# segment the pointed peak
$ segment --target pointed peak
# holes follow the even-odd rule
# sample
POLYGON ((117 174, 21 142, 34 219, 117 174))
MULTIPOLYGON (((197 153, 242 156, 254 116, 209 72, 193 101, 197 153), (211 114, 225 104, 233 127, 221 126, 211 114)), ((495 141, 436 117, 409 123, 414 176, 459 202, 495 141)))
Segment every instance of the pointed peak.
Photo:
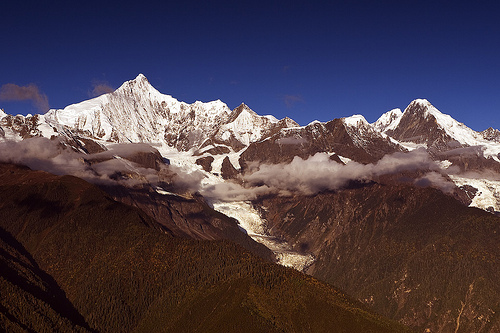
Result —
POLYGON ((245 103, 242 103, 232 111, 232 117, 230 118, 234 119, 244 112, 248 113, 255 116, 257 116, 259 115, 249 108, 245 103))
POLYGON ((363 116, 359 114, 358 114, 347 117, 342 118, 342 119, 345 125, 356 127, 362 125, 369 125, 369 124, 363 116))
POLYGON ((116 90, 123 92, 124 90, 128 90, 127 91, 131 89, 136 90, 149 91, 153 91, 157 92, 155 88, 151 85, 147 78, 142 74, 138 74, 136 78, 132 80, 126 81, 116 90))
POLYGON ((425 119, 429 116, 439 117, 443 115, 440 111, 436 108, 426 99, 416 99, 410 103, 405 110, 403 114, 407 116, 413 115, 414 116, 423 116, 425 119))
POLYGON ((385 132, 387 130, 394 129, 397 125, 402 117, 403 113, 400 108, 395 108, 383 114, 376 122, 372 124, 374 128, 381 132, 385 132))
POLYGON ((145 75, 141 73, 140 72, 134 80, 135 81, 148 81, 145 75))
POLYGON ((491 127, 489 127, 489 128, 479 133, 487 140, 493 141, 500 142, 500 131, 491 127))
POLYGON ((284 124, 284 127, 300 127, 300 126, 297 122, 292 119, 288 117, 286 117, 278 121, 284 124))
POLYGON ((137 84, 144 84, 151 85, 148 80, 144 74, 140 73, 141 74, 138 74, 136 78, 130 81, 129 82, 137 84))
POLYGON ((417 104, 425 106, 431 106, 431 103, 426 99, 416 99, 410 103, 410 105, 413 104, 417 104))
POLYGON ((248 110, 252 111, 248 105, 246 105, 243 101, 239 106, 234 109, 235 110, 239 110, 240 112, 244 110, 248 110))

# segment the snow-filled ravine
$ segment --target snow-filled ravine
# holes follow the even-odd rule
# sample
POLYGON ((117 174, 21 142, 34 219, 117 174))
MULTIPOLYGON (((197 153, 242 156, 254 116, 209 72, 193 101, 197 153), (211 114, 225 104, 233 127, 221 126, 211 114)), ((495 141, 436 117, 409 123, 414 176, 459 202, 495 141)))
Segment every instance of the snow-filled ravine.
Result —
MULTIPOLYGON (((207 199, 214 209, 228 216, 236 219, 241 230, 246 233, 253 239, 269 248, 275 254, 279 264, 302 271, 313 263, 314 259, 313 255, 305 255, 292 251, 291 246, 287 243, 270 235, 266 231, 266 221, 261 218, 257 210, 253 207, 251 203, 246 201, 226 201, 212 197, 207 199)), ((176 149, 163 145, 155 145, 161 154, 169 159, 171 164, 180 168, 187 173, 203 173, 204 177, 200 185, 208 187, 226 182, 222 177, 214 174, 202 171, 200 166, 196 165, 195 160, 200 156, 193 156, 191 152, 180 152, 176 149)), ((213 164, 215 173, 219 173, 224 155, 216 155, 213 164)), ((238 158, 242 151, 238 153, 228 154, 233 165, 237 165, 238 158)))
POLYGON ((249 236, 256 241, 263 244, 274 252, 277 258, 279 264, 302 271, 313 263, 314 259, 313 255, 303 255, 296 252, 292 251, 290 245, 283 241, 266 234, 266 223, 254 208, 250 202, 238 201, 240 202, 217 202, 213 203, 213 208, 218 211, 238 220, 240 228, 244 229, 249 236))

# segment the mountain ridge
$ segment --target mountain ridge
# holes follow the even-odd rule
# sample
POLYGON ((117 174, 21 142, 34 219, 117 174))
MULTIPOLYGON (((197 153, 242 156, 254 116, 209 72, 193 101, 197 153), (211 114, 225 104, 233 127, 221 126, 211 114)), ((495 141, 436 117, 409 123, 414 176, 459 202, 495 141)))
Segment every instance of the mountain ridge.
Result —
POLYGON ((156 145, 162 154, 170 154, 173 148, 180 152, 188 152, 189 162, 194 164, 196 159, 203 158, 206 170, 210 169, 212 174, 220 174, 223 160, 228 157, 233 167, 241 174, 246 172, 250 163, 288 163, 296 156, 307 158, 319 152, 333 154, 345 162, 375 163, 387 154, 424 148, 438 164, 443 166, 442 173, 450 175, 450 181, 458 187, 471 186, 477 190, 471 204, 486 210, 500 211, 500 191, 496 182, 500 181, 500 177, 492 179, 475 174, 500 173, 500 131, 493 129, 477 132, 441 112, 425 99, 415 99, 404 110, 394 109, 385 113, 374 123, 368 123, 362 115, 342 118, 342 130, 336 120, 325 122, 313 122, 305 126, 300 126, 290 118, 277 119, 272 116, 260 116, 243 103, 232 111, 220 100, 204 103, 198 101, 191 104, 180 102, 171 96, 162 94, 152 86, 144 75, 140 74, 134 79, 126 82, 113 92, 58 110, 50 110, 46 115, 22 116, 1 115, 0 124, 0 141, 17 141, 34 136, 61 137, 78 143, 76 149, 85 149, 84 141, 91 147, 104 146, 112 142, 143 142, 156 145))
MULTIPOLYGON (((455 331, 457 323, 479 331, 498 330, 493 299, 499 292, 491 281, 497 276, 490 272, 500 256, 498 246, 490 242, 497 240, 496 214, 500 214, 500 131, 493 129, 476 132, 441 112, 425 99, 414 100, 404 110, 392 109, 370 125, 361 114, 300 126, 289 118, 279 120, 271 116, 260 116, 243 103, 232 111, 222 101, 183 103, 154 89, 142 74, 126 82, 114 92, 46 115, 20 116, 2 115, 0 122, 0 161, 27 165, 35 169, 76 176, 96 184, 114 198, 138 208, 164 232, 189 239, 218 239, 242 245, 255 254, 342 285, 363 302, 412 327, 445 333, 455 331), (463 272, 478 279, 452 279, 458 294, 446 289, 442 282, 452 272, 463 272), (449 293, 451 302, 434 300, 442 293, 449 293), (464 294, 470 302, 459 311, 464 294), (412 286, 403 279, 407 272, 411 278, 412 286), (454 259, 449 262, 443 261, 450 252, 454 259), (481 241, 489 232, 493 234, 488 241, 481 241), (432 316, 428 315, 427 304, 432 306, 432 316), (466 293, 471 284, 475 293, 466 293), (454 260, 463 255, 467 260, 454 260), (442 277, 435 281, 433 274, 442 277)), ((49 215, 59 211, 51 202, 41 201, 35 208, 49 215)), ((240 286, 226 285, 242 292, 247 281, 240 286)), ((217 295, 225 298, 223 289, 217 289, 217 295)), ((62 190, 53 187, 54 195, 58 196, 62 190)))

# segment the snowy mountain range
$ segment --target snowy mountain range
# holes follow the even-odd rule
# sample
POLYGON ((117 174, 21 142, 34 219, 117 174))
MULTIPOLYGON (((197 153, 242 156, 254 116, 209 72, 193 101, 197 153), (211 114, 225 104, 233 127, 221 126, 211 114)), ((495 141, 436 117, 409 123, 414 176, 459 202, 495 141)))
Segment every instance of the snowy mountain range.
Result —
MULTIPOLYGON (((140 74, 134 79, 126 82, 114 92, 60 109, 51 109, 44 115, 13 116, 0 112, 0 141, 17 141, 34 136, 76 138, 79 143, 93 141, 103 147, 112 143, 145 143, 154 145, 167 159, 175 160, 181 156, 179 163, 183 165, 196 165, 196 160, 204 158, 205 169, 210 169, 212 174, 220 175, 222 171, 222 162, 227 157, 231 163, 226 166, 245 174, 251 164, 260 163, 272 164, 289 163, 296 157, 306 159, 318 153, 325 153, 335 157, 341 163, 357 162, 362 164, 377 163, 385 156, 397 152, 410 152, 420 148, 425 150, 433 161, 440 165, 439 172, 459 188, 466 187, 470 205, 491 211, 500 211, 500 131, 491 128, 482 132, 477 132, 436 109, 429 101, 422 99, 413 100, 405 110, 395 109, 385 113, 375 123, 369 124, 362 115, 356 115, 323 123, 316 121, 306 126, 300 126, 289 118, 279 120, 272 116, 261 116, 243 104, 231 111, 221 100, 205 103, 198 101, 192 104, 182 103, 171 96, 160 93, 148 81, 144 75, 140 74)), ((86 151, 83 144, 78 148, 86 151)))
POLYGON ((496 270, 491 268, 500 257, 497 243, 500 208, 500 131, 491 128, 479 133, 441 112, 425 99, 414 100, 403 110, 389 110, 373 123, 358 115, 300 126, 290 118, 278 119, 272 116, 261 116, 243 104, 231 111, 223 101, 185 103, 158 92, 141 73, 111 93, 41 115, 9 115, 0 110, 0 162, 18 164, 60 175, 72 175, 97 184, 115 200, 137 207, 175 236, 208 240, 224 239, 232 241, 262 257, 307 273, 339 286, 383 314, 413 327, 441 332, 452 331, 464 312, 461 325, 479 331, 492 326, 494 300, 487 295, 499 295, 496 270), (464 293, 471 288, 465 300, 442 296, 450 287, 440 282, 453 279, 454 288, 464 293), (439 281, 427 279, 439 273, 439 281), (432 308, 433 304, 441 304, 442 310, 432 308), (482 279, 488 283, 475 286, 482 279), (436 265, 426 264, 435 259, 436 265))

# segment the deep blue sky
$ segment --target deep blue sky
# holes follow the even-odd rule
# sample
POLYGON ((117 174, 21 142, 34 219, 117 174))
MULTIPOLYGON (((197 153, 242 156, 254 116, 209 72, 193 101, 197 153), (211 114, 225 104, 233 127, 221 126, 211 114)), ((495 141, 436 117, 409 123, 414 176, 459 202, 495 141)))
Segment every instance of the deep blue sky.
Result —
MULTIPOLYGON (((0 6, 0 86, 9 83, 22 86, 33 83, 46 95, 51 108, 60 108, 90 98, 95 84, 106 84, 115 88, 142 72, 159 91, 186 102, 220 99, 233 109, 243 101, 259 114, 272 114, 279 118, 289 116, 304 125, 315 119, 322 121, 361 113, 372 123, 384 112, 397 107, 404 109, 414 98, 426 98, 439 109, 476 130, 483 130, 490 126, 500 129, 500 1, 330 1, 328 5, 323 2, 274 1, 133 1, 39 1, 35 2, 18 0, 0 6)), ((0 101, 0 106, 9 114, 40 112, 29 102, 0 101)))

